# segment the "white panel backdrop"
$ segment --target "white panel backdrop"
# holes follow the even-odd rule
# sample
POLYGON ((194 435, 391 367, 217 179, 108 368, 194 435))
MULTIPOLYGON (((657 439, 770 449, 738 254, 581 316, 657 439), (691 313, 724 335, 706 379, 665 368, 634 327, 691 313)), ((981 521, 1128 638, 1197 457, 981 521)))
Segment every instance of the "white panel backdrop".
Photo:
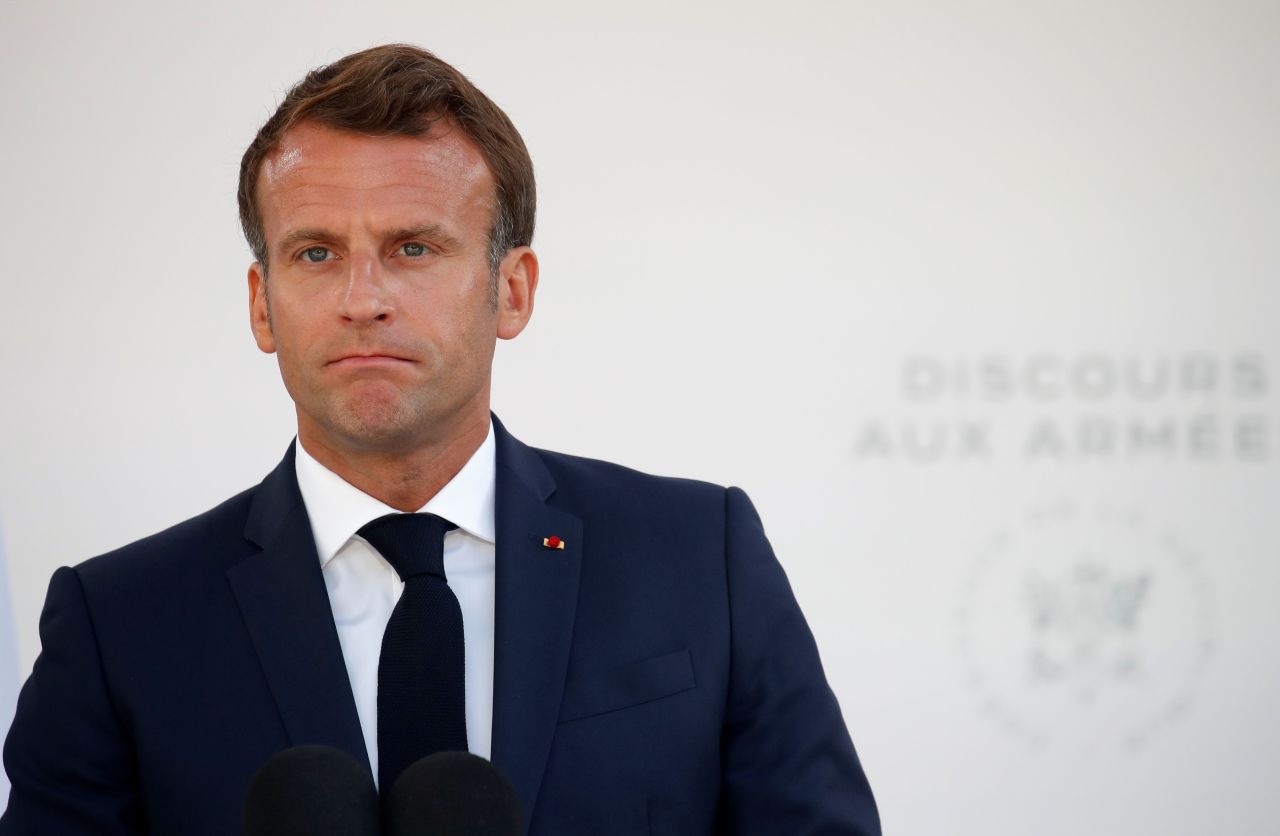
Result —
POLYGON ((494 408, 529 443, 747 488, 805 606, 891 834, 1260 834, 1274 832, 1274 761, 1280 753, 1280 507, 1280 8, 1269 2, 686 3, 478 2, 71 3, 0 0, 1 250, 0 495, 22 676, 38 652, 37 620, 49 573, 196 513, 261 478, 291 439, 292 413, 271 359, 256 352, 247 329, 244 247, 233 201, 239 153, 288 86, 308 68, 377 42, 407 39, 457 64, 510 113, 528 141, 540 178, 542 287, 532 328, 499 353, 494 408))

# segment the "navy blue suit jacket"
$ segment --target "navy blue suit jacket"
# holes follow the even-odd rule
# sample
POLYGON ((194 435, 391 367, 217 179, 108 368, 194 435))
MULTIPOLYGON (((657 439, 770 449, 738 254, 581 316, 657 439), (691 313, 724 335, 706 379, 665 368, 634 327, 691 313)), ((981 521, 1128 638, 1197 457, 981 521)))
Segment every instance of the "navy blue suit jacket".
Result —
MULTIPOLYGON (((493 760, 517 789, 530 836, 609 836, 879 834, 876 808, 805 623, 748 498, 739 490, 642 474, 610 464, 531 449, 512 438, 497 422, 497 543, 493 760), (564 551, 542 546, 550 534, 567 542, 564 551)), ((280 465, 259 485, 178 526, 53 576, 40 626, 43 650, 24 689, 3 755, 13 788, 0 828, 2 836, 238 835, 244 794, 254 770, 283 747, 311 743, 335 745, 367 764, 361 732, 305 508, 296 484, 292 447, 280 465)))

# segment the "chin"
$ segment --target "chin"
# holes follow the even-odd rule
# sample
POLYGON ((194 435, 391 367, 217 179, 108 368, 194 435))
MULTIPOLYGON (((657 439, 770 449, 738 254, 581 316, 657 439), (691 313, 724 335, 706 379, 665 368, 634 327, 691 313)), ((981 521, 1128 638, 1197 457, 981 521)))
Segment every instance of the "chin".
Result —
POLYGON ((366 401, 354 408, 345 410, 329 423, 331 430, 346 440, 349 445, 362 449, 396 451, 412 448, 423 435, 429 419, 415 411, 407 409, 403 404, 379 404, 366 401))

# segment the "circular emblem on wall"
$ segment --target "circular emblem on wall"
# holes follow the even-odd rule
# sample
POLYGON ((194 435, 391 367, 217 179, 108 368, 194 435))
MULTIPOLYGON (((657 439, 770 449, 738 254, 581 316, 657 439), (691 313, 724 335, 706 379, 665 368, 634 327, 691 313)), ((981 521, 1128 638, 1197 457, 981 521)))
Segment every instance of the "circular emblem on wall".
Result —
POLYGON ((965 581, 957 614, 960 651, 983 712, 1009 734, 1034 746, 1066 747, 1087 751, 1119 746, 1137 748, 1189 711, 1195 686, 1213 654, 1211 595, 1199 556, 1170 529, 1147 519, 1138 510, 1063 501, 1033 511, 1021 523, 996 533, 975 561, 965 581))

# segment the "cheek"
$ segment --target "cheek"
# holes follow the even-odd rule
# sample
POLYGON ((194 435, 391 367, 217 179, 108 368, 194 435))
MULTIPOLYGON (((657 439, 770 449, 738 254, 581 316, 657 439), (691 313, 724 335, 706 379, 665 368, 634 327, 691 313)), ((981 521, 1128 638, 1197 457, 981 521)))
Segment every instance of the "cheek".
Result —
POLYGON ((271 327, 277 353, 283 372, 296 371, 308 354, 316 350, 318 334, 315 323, 297 313, 297 309, 290 306, 276 305, 272 310, 271 327))
POLYGON ((464 300, 454 300, 447 310, 440 310, 427 327, 432 328, 440 345, 447 351, 457 355, 457 361, 466 363, 484 358, 486 345, 493 343, 496 326, 485 304, 471 298, 464 300))

